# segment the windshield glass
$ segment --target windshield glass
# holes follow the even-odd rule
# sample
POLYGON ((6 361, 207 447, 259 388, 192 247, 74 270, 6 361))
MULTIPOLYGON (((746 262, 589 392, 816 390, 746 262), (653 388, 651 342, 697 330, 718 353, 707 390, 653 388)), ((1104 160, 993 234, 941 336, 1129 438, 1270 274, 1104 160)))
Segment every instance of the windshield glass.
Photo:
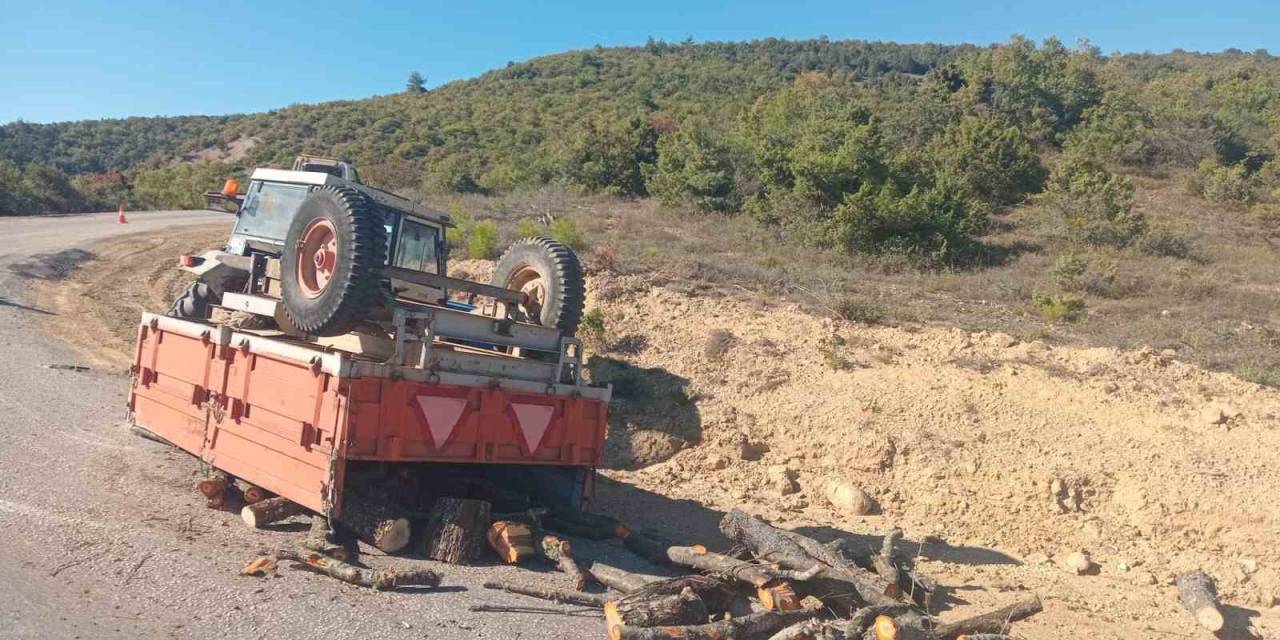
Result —
POLYGON ((392 266, 431 273, 438 273, 437 264, 438 230, 433 227, 406 219, 401 224, 398 244, 392 266))
POLYGON ((310 190, 310 186, 256 181, 251 184, 238 216, 235 233, 260 238, 283 242, 293 217, 310 190))

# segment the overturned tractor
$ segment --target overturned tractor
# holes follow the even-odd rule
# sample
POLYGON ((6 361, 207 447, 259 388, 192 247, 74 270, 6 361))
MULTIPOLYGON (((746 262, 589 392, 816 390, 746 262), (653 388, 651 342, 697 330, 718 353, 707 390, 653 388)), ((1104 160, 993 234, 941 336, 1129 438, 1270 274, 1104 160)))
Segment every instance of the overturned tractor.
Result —
POLYGON ((182 258, 182 267, 198 276, 165 315, 145 314, 139 332, 130 409, 136 425, 200 458, 215 470, 360 530, 400 508, 411 511, 435 496, 473 492, 479 484, 518 502, 577 507, 590 497, 593 474, 603 452, 609 388, 583 383, 580 342, 573 336, 583 313, 584 283, 574 251, 548 238, 519 239, 499 260, 490 284, 447 276, 449 216, 361 183, 348 163, 303 156, 288 170, 256 169, 242 195, 234 182, 207 197, 212 205, 236 214, 231 236, 224 249, 182 258))

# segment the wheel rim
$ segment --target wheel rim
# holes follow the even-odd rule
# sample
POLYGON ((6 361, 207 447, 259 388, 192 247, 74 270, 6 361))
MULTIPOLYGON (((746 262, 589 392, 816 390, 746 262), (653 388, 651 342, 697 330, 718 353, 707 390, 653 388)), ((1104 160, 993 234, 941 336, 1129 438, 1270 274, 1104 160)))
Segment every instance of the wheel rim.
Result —
POLYGON ((525 309, 530 320, 541 324, 541 316, 547 296, 546 282, 539 271, 533 267, 526 265, 515 270, 509 279, 507 288, 520 291, 525 295, 525 301, 522 305, 525 309))
POLYGON ((335 227, 329 220, 321 218, 313 221, 305 228, 298 245, 296 271, 298 283, 302 293, 309 298, 316 298, 324 292, 332 278, 337 263, 338 247, 335 227))

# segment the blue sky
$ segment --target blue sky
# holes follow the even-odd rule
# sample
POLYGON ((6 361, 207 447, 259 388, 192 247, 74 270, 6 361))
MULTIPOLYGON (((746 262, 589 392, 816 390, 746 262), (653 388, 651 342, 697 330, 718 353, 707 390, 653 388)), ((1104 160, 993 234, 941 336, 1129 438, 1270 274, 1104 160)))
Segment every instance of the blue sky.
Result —
POLYGON ((670 41, 742 40, 765 37, 850 39, 992 43, 1019 32, 1037 39, 1056 34, 1069 43, 1084 36, 1106 51, 1266 49, 1280 55, 1280 1, 1131 0, 1048 2, 994 0, 957 2, 923 0, 871 1, 795 0, 790 2, 665 0, 626 2, 509 1, 505 2, 379 2, 366 8, 353 1, 255 2, 0 0, 0 123, 18 119, 40 122, 136 115, 217 114, 251 112, 297 104, 398 92, 410 70, 420 70, 433 86, 539 55, 599 45, 640 45, 649 36, 670 41))

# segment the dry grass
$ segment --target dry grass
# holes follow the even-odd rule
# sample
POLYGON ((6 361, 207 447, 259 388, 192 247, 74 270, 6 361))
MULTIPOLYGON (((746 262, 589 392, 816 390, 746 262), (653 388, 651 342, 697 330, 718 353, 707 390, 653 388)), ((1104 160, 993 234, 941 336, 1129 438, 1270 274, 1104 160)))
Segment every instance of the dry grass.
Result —
POLYGON ((721 295, 753 298, 765 306, 781 300, 802 304, 814 312, 849 321, 897 324, 918 322, 1006 332, 1025 339, 1127 348, 1149 345, 1158 350, 1173 349, 1180 357, 1211 368, 1230 370, 1263 384, 1280 385, 1280 286, 1275 277, 1280 239, 1255 217, 1186 195, 1180 176, 1137 176, 1136 206, 1146 214, 1154 230, 1145 245, 1122 249, 1071 247, 1040 220, 1033 206, 1021 206, 998 217, 985 241, 993 250, 987 267, 937 272, 919 271, 899 260, 840 256, 799 246, 754 227, 749 220, 661 208, 656 202, 573 195, 550 189, 498 197, 469 196, 438 199, 434 204, 444 209, 456 204, 478 218, 493 218, 498 225, 499 247, 513 239, 518 221, 572 218, 585 236, 587 256, 606 255, 591 267, 649 276, 654 285, 668 285, 696 295, 721 295), (1088 314, 1073 323, 1047 323, 1032 300, 1036 291, 1060 292, 1054 271, 1061 255, 1080 252, 1091 267, 1081 282, 1088 314))

